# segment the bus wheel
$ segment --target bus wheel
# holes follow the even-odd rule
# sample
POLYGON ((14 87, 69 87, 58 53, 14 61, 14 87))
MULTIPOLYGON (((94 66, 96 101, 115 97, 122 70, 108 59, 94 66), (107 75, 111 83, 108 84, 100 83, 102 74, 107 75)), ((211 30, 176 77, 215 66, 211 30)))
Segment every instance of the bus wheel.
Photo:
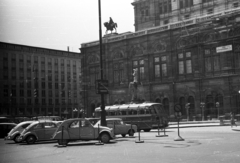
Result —
POLYGON ((134 136, 134 131, 133 130, 129 130, 128 134, 130 135, 128 136, 134 136))
POLYGON ((151 129, 145 129, 144 132, 150 132, 151 129))
POLYGON ((123 138, 124 136, 125 138, 126 134, 121 134, 123 138))

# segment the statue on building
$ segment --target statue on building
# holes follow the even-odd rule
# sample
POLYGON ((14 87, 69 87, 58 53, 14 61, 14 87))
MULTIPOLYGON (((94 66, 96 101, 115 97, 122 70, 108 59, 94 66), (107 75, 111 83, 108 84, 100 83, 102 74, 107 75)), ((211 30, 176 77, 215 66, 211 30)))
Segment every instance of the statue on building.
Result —
POLYGON ((133 82, 130 82, 129 85, 129 89, 132 96, 131 101, 134 102, 132 101, 137 101, 138 99, 138 95, 137 97, 138 91, 138 72, 137 68, 135 69, 133 69, 133 82))
POLYGON ((112 33, 112 32, 115 28, 116 33, 117 31, 116 27, 117 29, 117 23, 114 23, 114 22, 110 16, 110 18, 109 22, 105 22, 104 25, 106 27, 106 31, 105 34, 107 34, 107 33, 110 29, 111 33, 112 33))

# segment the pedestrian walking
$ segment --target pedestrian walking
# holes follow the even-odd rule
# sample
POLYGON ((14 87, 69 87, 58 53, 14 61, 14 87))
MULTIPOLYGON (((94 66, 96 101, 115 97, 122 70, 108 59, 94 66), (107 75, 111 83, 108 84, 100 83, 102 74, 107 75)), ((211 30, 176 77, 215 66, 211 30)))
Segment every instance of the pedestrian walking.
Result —
POLYGON ((230 114, 231 122, 231 127, 235 125, 237 128, 237 124, 235 122, 234 113, 231 112, 230 114))

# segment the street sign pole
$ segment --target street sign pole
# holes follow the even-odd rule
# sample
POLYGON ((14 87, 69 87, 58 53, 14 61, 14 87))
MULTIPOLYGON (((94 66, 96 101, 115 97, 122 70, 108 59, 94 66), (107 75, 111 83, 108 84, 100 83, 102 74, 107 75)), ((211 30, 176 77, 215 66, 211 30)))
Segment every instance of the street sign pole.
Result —
POLYGON ((180 136, 179 123, 181 116, 182 116, 181 111, 181 106, 177 104, 177 105, 174 106, 175 116, 176 120, 177 118, 178 126, 178 137, 175 138, 174 141, 184 141, 184 139, 180 136))

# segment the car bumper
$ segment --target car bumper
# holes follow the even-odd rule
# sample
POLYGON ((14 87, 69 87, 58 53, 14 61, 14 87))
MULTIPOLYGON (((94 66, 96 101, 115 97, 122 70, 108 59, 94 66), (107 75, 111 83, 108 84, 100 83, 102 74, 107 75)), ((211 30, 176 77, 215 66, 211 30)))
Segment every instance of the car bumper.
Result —
POLYGON ((13 140, 13 137, 11 136, 7 136, 3 139, 6 140, 13 140))
POLYGON ((20 136, 18 140, 21 142, 25 140, 25 137, 24 136, 20 136))

